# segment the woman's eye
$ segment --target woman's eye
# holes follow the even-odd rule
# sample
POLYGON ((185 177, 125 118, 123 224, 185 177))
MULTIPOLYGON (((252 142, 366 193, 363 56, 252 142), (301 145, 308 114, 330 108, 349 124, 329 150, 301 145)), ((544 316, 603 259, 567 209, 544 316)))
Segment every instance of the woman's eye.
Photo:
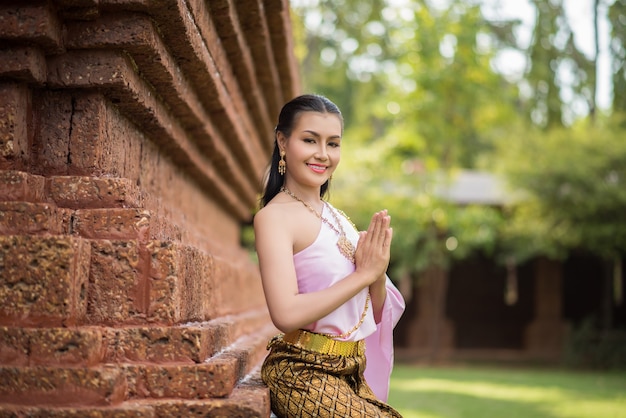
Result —
POLYGON ((315 140, 311 138, 306 138, 305 137, 304 142, 309 143, 315 143, 315 140))
POLYGON ((331 147, 340 147, 340 144, 337 142, 330 142, 329 145, 331 147))

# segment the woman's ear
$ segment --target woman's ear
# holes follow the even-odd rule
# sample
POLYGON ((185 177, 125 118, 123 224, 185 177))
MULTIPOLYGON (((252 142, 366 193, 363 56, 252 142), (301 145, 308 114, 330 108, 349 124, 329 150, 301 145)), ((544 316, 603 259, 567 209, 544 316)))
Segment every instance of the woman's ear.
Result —
POLYGON ((278 145, 279 151, 284 151, 286 146, 287 140, 287 139, 284 134, 280 131, 277 131, 276 136, 276 140, 278 145))

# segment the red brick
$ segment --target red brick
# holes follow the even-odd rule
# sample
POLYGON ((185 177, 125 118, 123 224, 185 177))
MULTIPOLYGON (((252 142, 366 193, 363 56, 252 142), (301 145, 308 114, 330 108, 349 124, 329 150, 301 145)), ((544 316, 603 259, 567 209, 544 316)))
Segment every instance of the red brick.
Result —
POLYGON ((29 159, 30 147, 32 140, 32 133, 29 128, 32 125, 30 112, 31 108, 31 98, 29 90, 24 85, 10 84, 0 84, 0 168, 9 169, 22 168, 29 159))
POLYGON ((209 362, 193 365, 126 365, 126 373, 129 384, 129 398, 169 398, 192 399, 204 399, 229 396, 235 386, 237 375, 238 364, 235 358, 224 357, 211 359, 209 362))
POLYGON ((44 91, 35 96, 34 103, 37 130, 34 145, 37 161, 37 169, 46 174, 71 175, 81 175, 106 173, 117 174, 113 167, 123 164, 125 152, 130 151, 125 147, 119 148, 120 143, 110 140, 116 136, 107 132, 106 127, 109 115, 105 101, 101 94, 96 92, 83 93, 56 91, 44 91))
POLYGON ((144 240, 148 239, 150 220, 150 213, 144 210, 132 208, 108 208, 106 209, 92 209, 76 210, 73 215, 72 232, 85 238, 118 240, 123 239, 139 239, 144 240))
POLYGON ((152 418, 156 417, 154 407, 148 404, 125 403, 119 406, 111 407, 91 407, 87 406, 83 407, 40 407, 0 405, 0 417, 15 418, 20 418, 24 417, 33 418, 152 418))
POLYGON ((45 54, 40 49, 28 47, 11 48, 0 50, 0 76, 20 81, 41 85, 46 81, 46 67, 45 54))
POLYGON ((151 312, 158 312, 172 306, 164 302, 169 297, 177 297, 180 305, 180 315, 182 321, 203 321, 212 317, 215 312, 215 308, 219 303, 213 290, 213 259, 210 254, 205 253, 195 248, 166 242, 152 241, 149 246, 152 261, 151 268, 152 287, 151 292, 151 312), (175 284, 178 290, 175 294, 169 290, 175 284))
POLYGON ((106 324, 142 321, 146 319, 144 296, 142 290, 141 278, 138 269, 140 261, 138 245, 136 241, 122 241, 94 240, 92 242, 88 300, 88 318, 91 323, 102 323, 106 324))
POLYGON ((17 3, 3 4, 0 8, 0 38, 24 42, 39 44, 49 53, 58 53, 63 51, 61 43, 61 24, 49 4, 45 2, 41 4, 17 3))
POLYGON ((92 208, 119 208, 138 207, 140 204, 140 192, 130 179, 120 178, 104 178, 69 176, 63 176, 61 177, 53 177, 48 181, 50 197, 55 201, 58 206, 63 207, 79 209, 92 208))
POLYGON ((231 394, 225 398, 201 400, 167 400, 155 403, 155 409, 158 417, 204 417, 227 418, 266 418, 270 416, 270 404, 269 389, 261 383, 258 384, 235 388, 231 394))
POLYGON ((122 370, 116 367, 82 368, 28 367, 14 367, 2 366, 0 370, 0 403, 19 405, 49 405, 54 406, 91 405, 119 405, 126 397, 127 385, 122 370))
POLYGON ((71 162, 70 149, 70 138, 72 130, 72 120, 75 106, 71 93, 44 90, 33 96, 33 111, 36 130, 33 145, 34 154, 33 159, 35 163, 33 168, 37 173, 49 175, 54 174, 67 174, 71 162))
POLYGON ((36 169, 48 176, 52 174, 103 177, 103 173, 112 178, 125 178, 135 183, 139 179, 140 165, 143 161, 142 150, 147 147, 148 140, 140 130, 127 119, 128 114, 122 115, 101 93, 87 90, 67 92, 57 91, 44 91, 35 95, 34 101, 36 124, 35 150, 37 161, 36 169))
POLYGON ((10 327, 0 327, 0 365, 27 366, 29 359, 29 339, 24 330, 26 329, 10 327))
POLYGON ((30 341, 30 365, 54 365, 65 366, 74 365, 86 367, 95 366, 103 360, 105 352, 103 342, 102 331, 97 328, 50 328, 46 329, 25 329, 30 341))
POLYGON ((170 242, 152 241, 148 245, 151 257, 151 267, 150 271, 151 285, 150 312, 154 315, 187 321, 203 321, 213 316, 217 302, 213 291, 212 256, 192 247, 178 245, 170 242))
POLYGON ((214 341, 217 331, 216 327, 202 326, 186 326, 168 327, 150 326, 148 327, 137 327, 111 328, 106 330, 107 357, 106 361, 111 363, 134 362, 169 363, 186 363, 191 364, 200 363, 214 353, 214 341))
POLYGON ((104 350, 102 342, 102 332, 97 328, 28 328, 0 327, 0 364, 16 366, 53 365, 71 365, 92 366, 102 361, 104 357, 104 350))
POLYGON ((85 294, 89 268, 90 247, 84 240, 68 237, 24 236, 0 236, 0 265, 3 273, 0 277, 0 300, 4 301, 0 308, 0 324, 38 324, 43 323, 58 324, 62 323, 71 324, 84 317, 86 306, 85 294))
POLYGON ((259 273, 258 266, 248 261, 244 254, 240 254, 239 257, 232 257, 240 261, 235 263, 229 258, 213 256, 213 275, 214 291, 218 294, 217 298, 222 302, 217 313, 218 316, 233 314, 252 309, 259 309, 266 306, 265 300, 259 273))
POLYGON ((44 198, 45 177, 34 175, 25 172, 8 170, 6 171, 0 171, 0 201, 14 201, 41 202, 44 198))
POLYGON ((9 235, 14 235, 23 233, 34 234, 42 234, 46 233, 55 235, 68 233, 70 228, 71 211, 66 209, 61 209, 47 203, 11 202, 0 202, 0 234, 9 235))
POLYGON ((267 343, 272 336, 276 334, 275 328, 271 324, 267 324, 262 328, 258 328, 257 331, 241 337, 226 350, 221 355, 225 357, 233 357, 237 360, 238 368, 238 380, 242 379, 249 374, 262 363, 267 354, 267 343))

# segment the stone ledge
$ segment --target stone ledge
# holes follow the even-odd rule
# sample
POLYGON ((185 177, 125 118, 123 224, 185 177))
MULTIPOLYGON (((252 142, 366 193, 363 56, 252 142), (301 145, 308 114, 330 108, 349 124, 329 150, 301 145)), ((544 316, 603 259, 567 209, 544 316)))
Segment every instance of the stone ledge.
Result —
POLYGON ((50 405, 61 406, 84 405, 119 405, 124 399, 127 389, 126 379, 122 370, 116 367, 79 368, 63 367, 18 367, 0 366, 0 403, 11 405, 50 405))
POLYGON ((58 208, 54 204, 22 202, 0 202, 0 234, 5 235, 30 234, 39 235, 44 234, 59 235, 68 234, 70 230, 71 216, 71 211, 66 209, 58 208))
POLYGON ((82 176, 58 176, 47 179, 47 183, 50 197, 59 207, 78 209, 113 208, 136 208, 141 206, 141 192, 132 180, 124 178, 102 178, 82 176))
POLYGON ((42 202, 44 199, 45 178, 40 176, 21 171, 7 170, 0 170, 0 183, 2 186, 0 189, 0 201, 42 202))
POLYGON ((39 45, 49 54, 60 53, 64 50, 62 43, 62 24, 48 2, 43 2, 43 4, 19 4, 15 3, 11 4, 4 4, 0 6, 0 39, 4 39, 39 45))
POLYGON ((17 47, 15 48, 9 48, 0 50, 0 77, 28 83, 34 85, 41 86, 45 83, 46 77, 46 67, 45 54, 39 48, 27 47, 17 47))

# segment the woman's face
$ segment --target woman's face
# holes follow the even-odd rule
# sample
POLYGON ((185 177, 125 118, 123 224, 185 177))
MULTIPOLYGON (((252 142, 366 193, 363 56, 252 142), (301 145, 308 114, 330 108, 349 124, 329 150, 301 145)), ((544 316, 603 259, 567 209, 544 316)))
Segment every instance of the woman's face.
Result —
POLYGON ((307 111, 299 114, 297 118, 290 137, 286 138, 279 133, 279 147, 286 152, 285 159, 287 166, 287 176, 304 186, 319 187, 329 179, 339 163, 342 128, 340 119, 336 114, 307 111))

